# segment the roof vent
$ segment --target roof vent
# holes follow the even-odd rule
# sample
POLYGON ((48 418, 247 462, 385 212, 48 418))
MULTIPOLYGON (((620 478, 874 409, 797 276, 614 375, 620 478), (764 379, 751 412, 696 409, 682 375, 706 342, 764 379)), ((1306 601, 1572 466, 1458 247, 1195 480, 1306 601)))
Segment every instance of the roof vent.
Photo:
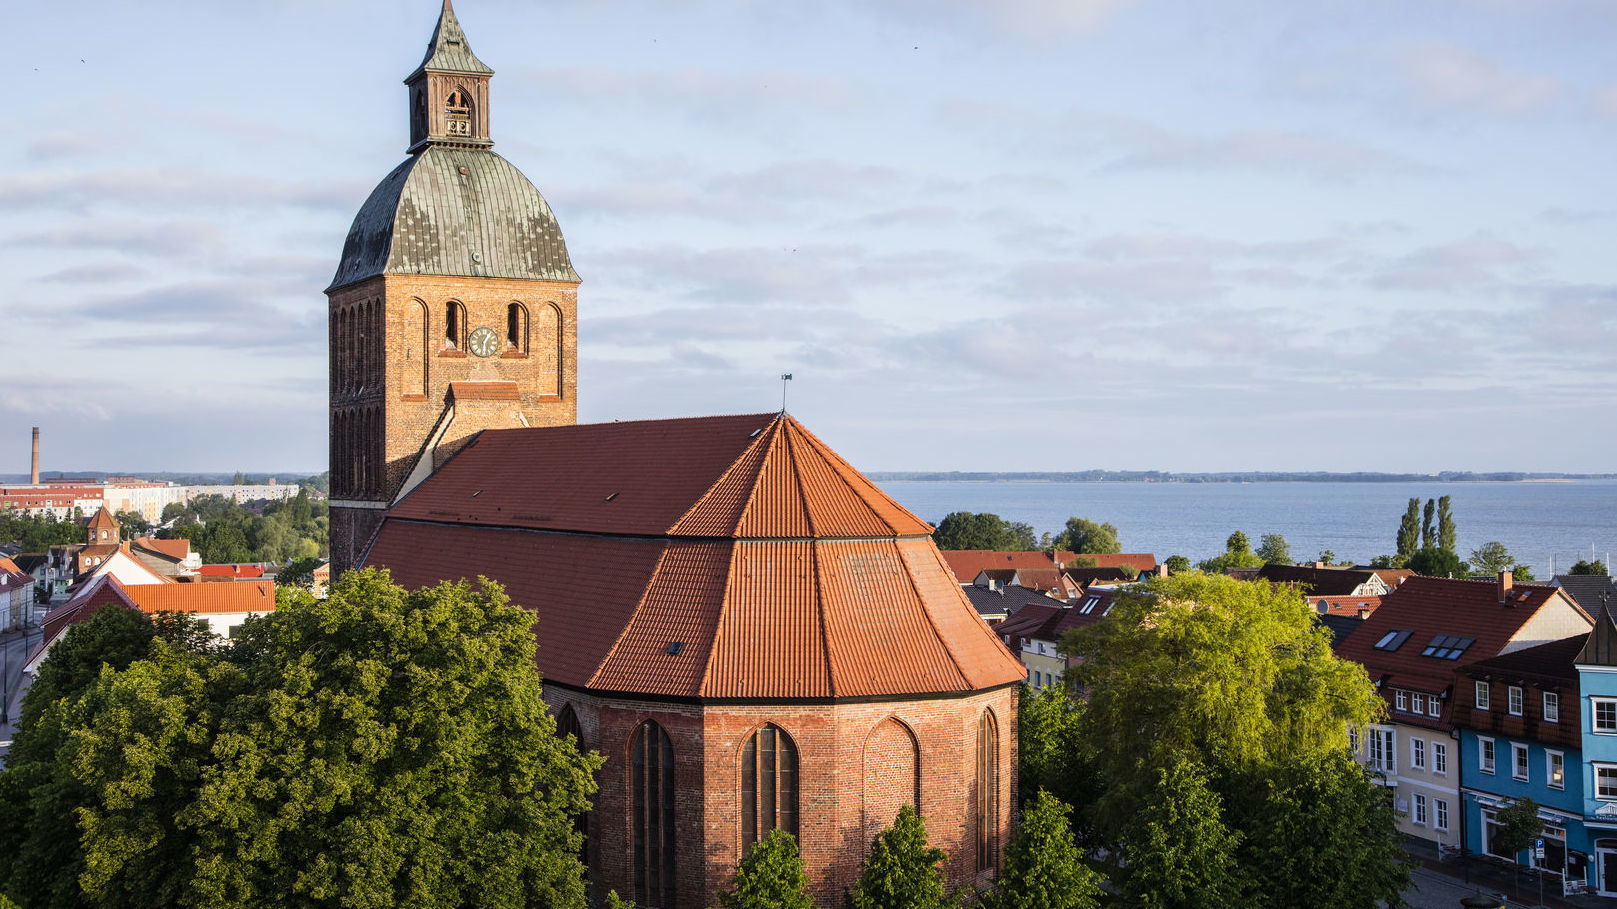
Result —
POLYGON ((669 642, 667 650, 668 655, 675 656, 679 655, 684 645, 684 642, 679 641, 669 642))
POLYGON ((605 497, 604 501, 609 502, 613 501, 619 494, 618 492, 613 492, 605 497))
POLYGON ((480 496, 483 490, 479 489, 472 494, 473 498, 480 496))
POLYGON ((749 439, 757 438, 763 429, 763 427, 759 427, 749 434, 749 439))

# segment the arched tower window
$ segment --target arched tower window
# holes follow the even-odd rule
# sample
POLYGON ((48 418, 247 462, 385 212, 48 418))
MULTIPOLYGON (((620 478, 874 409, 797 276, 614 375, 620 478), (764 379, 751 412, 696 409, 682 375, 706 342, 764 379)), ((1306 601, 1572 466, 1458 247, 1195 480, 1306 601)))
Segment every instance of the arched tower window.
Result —
POLYGON ((471 93, 464 88, 457 86, 446 97, 445 108, 446 134, 450 136, 471 137, 475 131, 473 126, 474 110, 471 93))
POLYGON ((631 744, 631 770, 632 859, 634 870, 635 902, 645 909, 675 909, 674 757, 671 741, 661 726, 654 721, 646 720, 636 729, 631 744))
POLYGON ((465 310, 463 305, 456 301, 448 301, 445 305, 445 341, 447 347, 455 349, 464 349, 466 327, 465 310))
POLYGON ((742 751, 740 772, 743 846, 749 847, 768 831, 777 827, 794 836, 798 835, 798 753, 794 742, 784 731, 771 723, 756 731, 747 741, 742 751))
POLYGON ((999 823, 999 774, 997 730, 991 711, 985 710, 978 720, 974 812, 976 824, 976 867, 979 872, 993 870, 997 862, 999 823))
POLYGON ((526 354, 528 350, 528 312, 521 303, 513 302, 508 305, 507 332, 507 345, 509 349, 526 354))

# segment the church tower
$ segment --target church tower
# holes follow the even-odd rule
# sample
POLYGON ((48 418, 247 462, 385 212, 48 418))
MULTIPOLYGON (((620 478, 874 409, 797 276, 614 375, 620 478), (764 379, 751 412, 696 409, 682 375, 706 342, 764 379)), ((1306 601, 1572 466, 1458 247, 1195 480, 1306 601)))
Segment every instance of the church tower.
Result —
POLYGON ((474 55, 449 0, 445 2, 422 63, 407 78, 411 156, 378 184, 355 217, 329 289, 331 537, 332 569, 338 573, 358 564, 386 509, 484 429, 576 423, 577 273, 573 270, 559 226, 545 199, 520 171, 491 150, 491 70, 474 55))

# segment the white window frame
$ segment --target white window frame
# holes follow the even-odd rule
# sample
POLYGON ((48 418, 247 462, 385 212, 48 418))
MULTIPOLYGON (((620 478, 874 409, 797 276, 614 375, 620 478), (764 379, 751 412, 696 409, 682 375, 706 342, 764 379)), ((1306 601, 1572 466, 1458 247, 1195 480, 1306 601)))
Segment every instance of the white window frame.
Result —
POLYGON ((1495 774, 1496 756, 1495 740, 1490 737, 1477 736, 1478 748, 1479 772, 1495 774))
POLYGON ((1439 775, 1447 775, 1448 764, 1447 751, 1447 743, 1433 740, 1431 744, 1432 772, 1439 775))
POLYGON ((1396 737, 1393 728, 1384 726, 1375 726, 1369 730, 1368 764, 1371 769, 1390 775, 1395 775, 1397 771, 1396 737))
POLYGON ((1597 763, 1592 765, 1594 777, 1594 799, 1601 801, 1617 802, 1617 764, 1603 764, 1597 763), (1603 773, 1610 775, 1610 790, 1602 794, 1601 778, 1603 773))
POLYGON ((1446 832, 1449 828, 1449 808, 1448 803, 1445 799, 1433 798, 1433 829, 1446 832))
POLYGON ((1617 735, 1617 699, 1612 698, 1590 697, 1592 733, 1602 735, 1617 735), (1611 724, 1601 725, 1600 714, 1601 706, 1608 706, 1612 709, 1611 724))
POLYGON ((1411 769, 1425 771, 1427 767, 1426 754, 1426 740, 1418 738, 1410 737, 1411 751, 1411 769))
POLYGON ((1523 716, 1524 706, 1525 701, 1523 687, 1513 685, 1507 687, 1507 713, 1512 716, 1523 716))
POLYGON ((1491 710, 1491 703, 1489 683, 1486 681, 1476 681, 1474 690, 1475 694, 1474 697, 1476 709, 1486 711, 1491 710))
POLYGON ((1408 692, 1401 689, 1394 690, 1395 709, 1406 712, 1409 710, 1408 701, 1408 692))
POLYGON ((1360 750, 1359 745, 1359 738, 1357 730, 1350 726, 1347 731, 1348 735, 1348 741, 1351 752, 1358 756, 1360 750))
POLYGON ((1427 799, 1425 795, 1420 793, 1415 793, 1412 798, 1413 812, 1413 824, 1420 826, 1428 826, 1428 816, 1427 799))
POLYGON ((1441 703, 1438 695, 1427 695, 1427 712, 1430 717, 1439 717, 1441 713, 1441 703))
POLYGON ((1544 722, 1559 723, 1559 697, 1557 692, 1543 691, 1542 696, 1542 714, 1544 722))
POLYGON ((1565 767, 1564 752, 1546 749, 1546 783, 1549 788, 1560 790, 1565 789, 1565 767))
POLYGON ((1512 779, 1519 781, 1526 782, 1530 780, 1530 748, 1526 745, 1512 742, 1511 746, 1512 760, 1512 779))

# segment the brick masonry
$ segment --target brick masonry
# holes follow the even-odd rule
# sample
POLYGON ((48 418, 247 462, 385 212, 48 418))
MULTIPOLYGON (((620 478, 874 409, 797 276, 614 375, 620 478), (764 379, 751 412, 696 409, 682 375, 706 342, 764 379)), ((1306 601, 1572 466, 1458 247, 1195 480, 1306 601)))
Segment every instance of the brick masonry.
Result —
POLYGON ((437 449, 439 463, 483 427, 516 425, 547 426, 577 422, 577 285, 569 282, 465 276, 383 275, 330 292, 330 420, 332 497, 331 546, 334 573, 354 566, 381 520, 380 509, 342 506, 343 501, 384 504, 392 501, 447 413, 450 382, 515 381, 520 397, 514 408, 461 407, 437 449), (482 326, 494 330, 499 350, 484 358, 467 349, 470 334, 482 326), (514 343, 511 337, 510 306, 518 306, 514 343), (450 337, 450 311, 457 322, 454 339, 450 337))
POLYGON ((646 718, 661 724, 674 744, 678 909, 716 905, 716 894, 732 877, 743 847, 740 810, 741 754, 747 740, 764 723, 773 723, 789 734, 799 752, 800 845, 816 904, 824 909, 841 907, 844 890, 855 882, 873 836, 892 821, 899 806, 918 797, 932 843, 947 852, 949 886, 984 885, 992 874, 975 868, 976 740, 981 712, 990 710, 996 719, 999 793, 995 837, 1000 853, 1009 836, 1014 787, 1015 739, 1003 731, 1015 729, 1016 689, 1005 688, 954 698, 854 703, 765 705, 670 704, 547 686, 546 697, 555 713, 571 704, 579 720, 585 747, 604 754, 587 855, 596 900, 609 889, 632 898, 632 817, 626 766, 632 734, 646 718))

